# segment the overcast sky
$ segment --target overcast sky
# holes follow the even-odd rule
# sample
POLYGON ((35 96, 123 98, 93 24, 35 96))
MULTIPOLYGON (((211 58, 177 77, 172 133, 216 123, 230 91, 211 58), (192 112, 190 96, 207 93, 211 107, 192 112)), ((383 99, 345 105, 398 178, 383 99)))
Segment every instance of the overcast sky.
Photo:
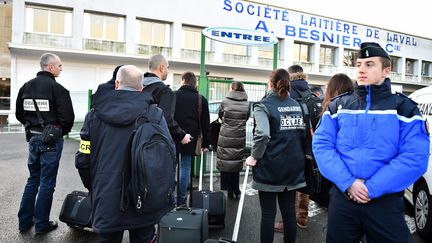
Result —
POLYGON ((255 2, 260 2, 276 6, 280 6, 285 8, 302 11, 324 16, 372 26, 404 33, 432 39, 432 13, 430 0, 411 0, 407 1, 381 0, 359 0, 355 1, 349 0, 255 0, 255 2))

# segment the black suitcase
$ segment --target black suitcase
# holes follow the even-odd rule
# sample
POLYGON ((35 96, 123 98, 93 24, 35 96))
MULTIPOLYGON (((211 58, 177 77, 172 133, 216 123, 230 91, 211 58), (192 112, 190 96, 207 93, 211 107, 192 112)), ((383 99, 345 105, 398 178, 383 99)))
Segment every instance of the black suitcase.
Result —
POLYGON ((89 194, 87 192, 77 191, 73 191, 67 195, 63 203, 59 216, 59 220, 65 223, 70 227, 78 229, 81 229, 85 227, 91 227, 91 202, 89 194))
POLYGON ((169 212, 164 216, 163 216, 159 223, 158 240, 159 243, 170 243, 174 242, 179 243, 201 243, 207 239, 208 235, 208 220, 207 211, 202 209, 198 209, 182 207, 179 207, 169 212))
POLYGON ((216 226, 224 228, 225 226, 226 204, 226 198, 224 193, 220 191, 216 192, 213 191, 213 150, 211 150, 210 177, 210 190, 202 190, 203 160, 203 153, 201 153, 201 158, 199 180, 199 184, 198 191, 192 191, 192 199, 191 208, 201 208, 207 210, 208 214, 208 222, 209 226, 216 226))

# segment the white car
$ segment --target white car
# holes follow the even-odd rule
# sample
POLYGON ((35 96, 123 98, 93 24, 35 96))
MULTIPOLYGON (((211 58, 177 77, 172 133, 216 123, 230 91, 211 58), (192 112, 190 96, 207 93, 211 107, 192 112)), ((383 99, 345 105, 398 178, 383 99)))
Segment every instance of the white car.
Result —
MULTIPOLYGON (((430 154, 428 166, 426 173, 407 189, 405 191, 404 196, 414 206, 415 212, 415 223, 417 231, 421 237, 428 240, 432 239, 432 168, 432 159, 430 154)), ((417 102, 421 113, 428 120, 430 130, 432 127, 432 86, 430 86, 416 91, 410 95, 410 98, 417 102)), ((432 145, 431 150, 432 152, 432 145)))

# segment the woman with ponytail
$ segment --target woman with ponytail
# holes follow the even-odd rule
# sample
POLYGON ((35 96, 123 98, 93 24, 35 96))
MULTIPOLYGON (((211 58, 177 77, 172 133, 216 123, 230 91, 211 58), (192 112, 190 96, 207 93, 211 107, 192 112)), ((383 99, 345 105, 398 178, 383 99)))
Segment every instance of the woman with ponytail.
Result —
POLYGON ((305 186, 304 169, 305 154, 304 150, 305 130, 301 108, 298 102, 289 97, 290 84, 288 72, 284 69, 277 69, 272 72, 268 85, 269 90, 265 97, 259 102, 255 103, 253 113, 256 125, 253 140, 251 154, 246 161, 246 165, 253 167, 253 178, 252 187, 259 191, 259 198, 261 210, 261 218, 260 241, 262 243, 273 242, 274 232, 273 224, 276 214, 276 200, 277 198, 284 225, 284 242, 295 242, 296 238, 295 193, 296 190, 305 186))

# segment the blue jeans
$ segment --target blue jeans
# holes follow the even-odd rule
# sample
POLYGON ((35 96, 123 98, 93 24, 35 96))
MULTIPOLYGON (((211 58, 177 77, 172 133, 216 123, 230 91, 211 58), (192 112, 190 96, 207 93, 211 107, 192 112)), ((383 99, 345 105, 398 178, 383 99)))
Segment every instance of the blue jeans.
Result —
POLYGON ((28 228, 35 224, 35 231, 42 231, 48 227, 49 217, 52 204, 53 196, 56 184, 56 179, 63 146, 63 138, 59 139, 55 146, 46 146, 41 140, 41 135, 33 135, 29 142, 29 148, 28 167, 30 175, 27 181, 22 198, 18 214, 19 222, 19 228, 24 229, 28 228))
POLYGON ((180 176, 179 181, 178 192, 177 205, 185 204, 186 203, 187 193, 187 189, 190 179, 191 167, 191 163, 193 156, 189 154, 180 154, 181 159, 180 162, 180 176))

